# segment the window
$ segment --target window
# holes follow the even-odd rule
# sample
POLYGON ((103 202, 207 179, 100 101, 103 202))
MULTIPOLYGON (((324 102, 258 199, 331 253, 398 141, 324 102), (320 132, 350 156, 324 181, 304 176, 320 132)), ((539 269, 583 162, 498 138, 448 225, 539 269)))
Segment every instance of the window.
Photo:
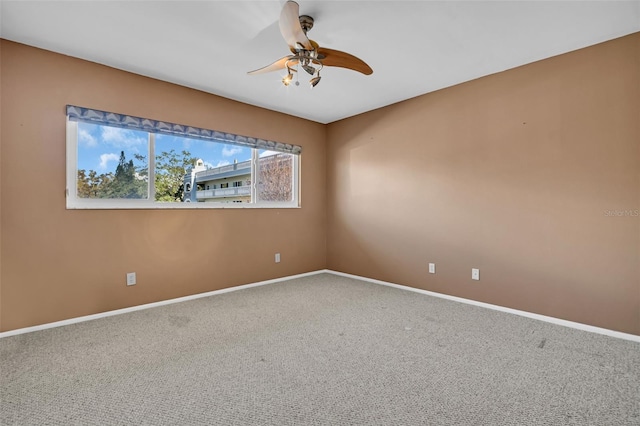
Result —
POLYGON ((259 150, 259 159, 257 163, 257 198, 262 201, 269 202, 292 202, 294 199, 293 187, 290 183, 293 178, 292 172, 293 164, 293 159, 291 155, 267 150, 259 150))
POLYGON ((67 208, 171 208, 234 207, 298 207, 298 175, 301 147, 253 138, 77 107, 67 106, 67 208))

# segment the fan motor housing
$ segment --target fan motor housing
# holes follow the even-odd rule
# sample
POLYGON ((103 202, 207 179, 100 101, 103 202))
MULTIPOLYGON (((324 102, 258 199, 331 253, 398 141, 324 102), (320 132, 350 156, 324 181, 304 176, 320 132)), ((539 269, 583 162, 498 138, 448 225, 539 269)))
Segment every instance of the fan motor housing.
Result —
POLYGON ((314 20, 311 16, 305 15, 300 15, 299 18, 300 24, 302 29, 305 34, 310 30, 312 29, 314 24, 314 20))

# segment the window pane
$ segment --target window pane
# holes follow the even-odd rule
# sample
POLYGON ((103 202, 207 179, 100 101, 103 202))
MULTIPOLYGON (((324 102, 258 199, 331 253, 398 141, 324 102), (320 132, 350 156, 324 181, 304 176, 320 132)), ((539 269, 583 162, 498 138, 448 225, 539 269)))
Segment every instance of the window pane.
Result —
POLYGON ((194 152, 199 151, 198 144, 206 144, 203 142, 181 137, 162 135, 156 135, 155 140, 155 176, 154 180, 155 188, 155 201, 160 202, 183 202, 185 184, 185 175, 191 168, 195 166, 197 158, 194 152))
POLYGON ((77 198, 128 199, 148 199, 148 134, 144 132, 94 124, 78 122, 77 163, 77 198))
POLYGON ((156 159, 155 179, 156 187, 156 201, 187 202, 247 203, 251 201, 251 163, 252 149, 237 146, 186 138, 158 135, 155 143, 156 159))
POLYGON ((259 201, 282 202, 289 202, 293 200, 293 155, 264 150, 259 150, 259 157, 257 167, 257 196, 259 201))

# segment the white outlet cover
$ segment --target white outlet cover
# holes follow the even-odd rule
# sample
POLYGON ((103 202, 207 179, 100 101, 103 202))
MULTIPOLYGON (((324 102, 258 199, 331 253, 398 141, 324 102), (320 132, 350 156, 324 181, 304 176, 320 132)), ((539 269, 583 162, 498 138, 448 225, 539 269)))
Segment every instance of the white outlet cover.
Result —
POLYGON ((479 280, 480 278, 480 274, 479 269, 473 268, 472 269, 472 279, 475 280, 479 280))
POLYGON ((280 261, 280 253, 276 253, 275 256, 275 263, 279 263, 280 261))
POLYGON ((126 281, 128 286, 135 285, 136 283, 136 273, 134 272, 132 273, 127 273, 127 276, 126 281))
POLYGON ((435 274, 436 270, 435 269, 435 263, 429 263, 429 273, 434 274, 435 274))

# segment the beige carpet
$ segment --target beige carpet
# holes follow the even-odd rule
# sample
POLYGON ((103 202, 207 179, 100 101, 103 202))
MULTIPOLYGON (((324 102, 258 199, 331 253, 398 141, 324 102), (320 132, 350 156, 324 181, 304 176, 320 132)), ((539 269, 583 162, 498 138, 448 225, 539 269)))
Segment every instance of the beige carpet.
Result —
POLYGON ((0 425, 378 425, 640 425, 640 345, 635 343, 329 274, 323 274, 73 325, 0 339, 0 425))

